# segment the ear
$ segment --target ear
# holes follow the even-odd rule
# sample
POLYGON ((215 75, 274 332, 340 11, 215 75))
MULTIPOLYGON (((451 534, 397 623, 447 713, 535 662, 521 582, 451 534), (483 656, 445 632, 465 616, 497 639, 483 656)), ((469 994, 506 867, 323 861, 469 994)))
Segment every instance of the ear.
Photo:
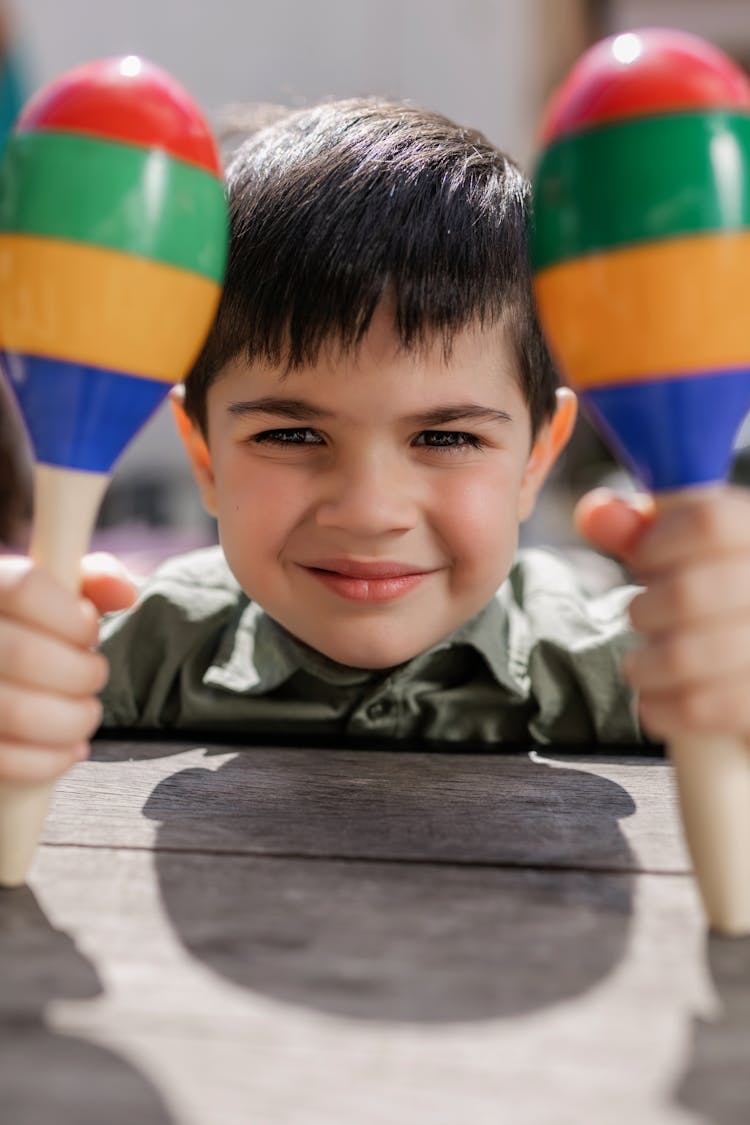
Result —
POLYGON ((523 521, 531 515, 539 492, 555 462, 567 443, 572 433, 577 415, 577 400, 573 391, 567 388, 559 388, 556 392, 556 407, 554 415, 542 427, 537 434, 524 471, 519 500, 519 521, 523 521))
POLYGON ((215 517, 217 513, 215 481, 210 453, 205 439, 201 431, 185 412, 184 405, 184 387, 178 384, 169 392, 169 400, 177 428, 187 453, 195 479, 200 490, 203 504, 209 514, 215 517))

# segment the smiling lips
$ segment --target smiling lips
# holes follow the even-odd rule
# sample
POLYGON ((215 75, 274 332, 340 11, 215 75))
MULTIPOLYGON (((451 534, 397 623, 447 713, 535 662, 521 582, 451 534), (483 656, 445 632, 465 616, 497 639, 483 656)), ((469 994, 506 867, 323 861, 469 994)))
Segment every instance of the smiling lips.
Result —
POLYGON ((383 602, 397 599, 420 585, 433 570, 426 570, 412 564, 404 564, 392 561, 360 562, 348 559, 318 560, 314 563, 305 565, 304 569, 314 578, 335 594, 353 601, 383 602))

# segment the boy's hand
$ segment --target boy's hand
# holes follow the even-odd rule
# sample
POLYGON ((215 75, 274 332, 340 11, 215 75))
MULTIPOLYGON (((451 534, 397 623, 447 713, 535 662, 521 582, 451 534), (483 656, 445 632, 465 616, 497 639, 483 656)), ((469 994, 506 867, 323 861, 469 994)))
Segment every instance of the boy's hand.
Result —
POLYGON ((656 514, 648 500, 624 501, 600 489, 582 499, 575 514, 579 528, 595 547, 618 558, 646 588, 631 603, 631 619, 644 643, 626 658, 625 675, 638 692, 640 717, 649 734, 665 740, 687 731, 727 732, 750 740, 750 490, 726 487, 696 491, 688 502, 656 514))
POLYGON ((81 594, 94 604, 99 614, 127 608, 133 604, 137 596, 137 589, 133 580, 122 563, 115 556, 102 552, 86 555, 81 562, 81 594))
POLYGON ((0 559, 0 782, 49 782, 88 754, 88 739, 100 723, 101 707, 95 696, 107 681, 107 665, 104 657, 92 650, 98 641, 98 613, 132 604, 136 592, 121 566, 107 556, 91 556, 84 562, 82 582, 84 597, 73 596, 48 575, 25 559, 9 557, 0 559))

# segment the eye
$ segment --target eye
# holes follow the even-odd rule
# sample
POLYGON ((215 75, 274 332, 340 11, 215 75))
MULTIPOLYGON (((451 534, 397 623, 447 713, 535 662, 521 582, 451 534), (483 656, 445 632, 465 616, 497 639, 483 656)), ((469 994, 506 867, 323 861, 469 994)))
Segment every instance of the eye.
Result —
POLYGON ((250 440, 258 444, 282 446, 318 445, 324 444, 322 437, 314 430, 307 428, 288 428, 282 429, 267 430, 253 436, 250 440))
POLYGON ((452 452, 468 449, 482 449, 485 443, 476 434, 460 431, 438 430, 426 430, 418 434, 414 440, 413 445, 452 452))

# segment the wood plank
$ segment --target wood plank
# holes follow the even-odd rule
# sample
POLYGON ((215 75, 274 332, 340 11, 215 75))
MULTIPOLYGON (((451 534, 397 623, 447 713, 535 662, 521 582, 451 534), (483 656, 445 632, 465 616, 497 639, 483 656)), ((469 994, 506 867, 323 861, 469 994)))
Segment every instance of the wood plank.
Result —
MULTIPOLYGON (((516 1125, 579 1125, 583 1121, 647 1125, 691 1125, 693 1108, 716 1109, 728 1084, 737 1098, 747 1093, 749 965, 747 945, 724 970, 732 1012, 712 1011, 702 969, 702 924, 691 880, 683 877, 214 855, 43 846, 32 871, 36 905, 8 891, 0 902, 0 1029, 9 1011, 43 1029, 6 1057, 9 1030, 0 1031, 0 1059, 12 1058, 38 1116, 27 1121, 81 1125, 65 1101, 78 1089, 99 1087, 90 1070, 105 1052, 114 1084, 111 1104, 99 1120, 118 1125, 135 1120, 176 1125, 351 1125, 488 1123, 507 1120, 516 1125), (741 1047, 721 1059, 712 1052, 724 1020, 741 1047)), ((721 1125, 745 1125, 732 1109, 721 1125)))
POLYGON ((682 871, 670 771, 662 761, 402 754, 108 743, 62 784, 33 868, 33 889, 0 893, 0 1119, 18 1125, 144 1122, 148 1125, 375 1125, 513 1121, 513 1125, 580 1125, 580 1121, 607 1121, 607 1125, 694 1125, 697 1120, 746 1125, 750 1091, 750 942, 705 941, 694 882, 683 874, 638 874, 638 864, 682 871))
POLYGON ((84 763, 60 783, 43 839, 48 843, 93 846, 128 846, 222 853, 296 855, 565 867, 595 870, 686 872, 690 868, 679 826, 671 768, 662 759, 408 753, 225 746, 127 742, 96 742, 93 761, 84 763))

